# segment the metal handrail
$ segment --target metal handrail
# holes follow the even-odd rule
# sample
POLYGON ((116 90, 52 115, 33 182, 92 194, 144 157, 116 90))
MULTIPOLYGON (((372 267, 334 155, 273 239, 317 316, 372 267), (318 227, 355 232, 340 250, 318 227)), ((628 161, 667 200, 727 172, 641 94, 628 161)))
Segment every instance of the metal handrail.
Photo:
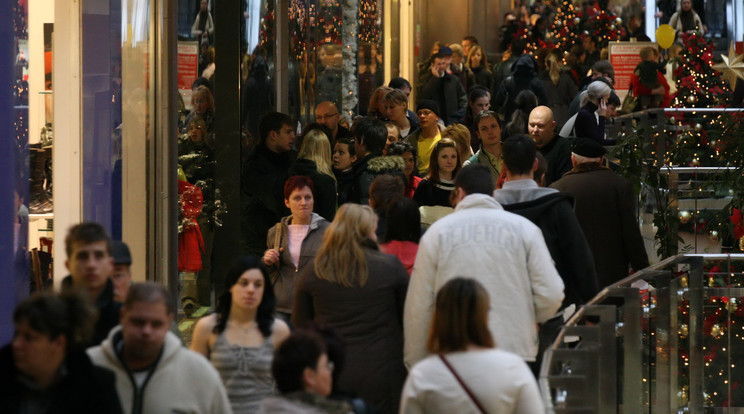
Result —
MULTIPOLYGON (((642 306, 636 288, 630 286, 635 282, 641 280, 656 284, 666 295, 658 292, 659 312, 656 316, 659 327, 666 323, 669 338, 663 339, 656 335, 654 346, 666 346, 670 356, 657 356, 654 365, 655 385, 656 389, 654 405, 664 413, 664 407, 675 406, 675 397, 678 386, 677 378, 670 374, 676 362, 676 328, 662 309, 670 312, 676 299, 669 299, 680 287, 680 278, 668 273, 678 265, 689 265, 690 337, 689 341, 690 359, 689 412, 702 414, 704 407, 702 396, 704 387, 702 364, 694 364, 699 358, 702 363, 702 328, 704 292, 722 296, 737 296, 743 288, 704 288, 703 261, 726 261, 728 266, 733 261, 744 261, 744 254, 686 254, 670 257, 631 275, 605 288, 570 317, 556 339, 544 355, 539 378, 543 399, 550 412, 554 412, 553 397, 562 392, 565 404, 572 373, 567 375, 552 373, 554 355, 559 355, 556 361, 564 365, 570 360, 575 360, 580 352, 588 353, 586 358, 598 358, 597 344, 616 352, 608 357, 613 362, 622 354, 624 363, 622 379, 618 377, 618 370, 614 363, 591 365, 592 370, 572 379, 590 384, 591 378, 600 379, 591 383, 598 393, 615 392, 608 399, 617 402, 619 398, 617 384, 622 385, 623 412, 642 412, 634 404, 642 401, 643 391, 641 385, 637 383, 641 378, 635 370, 643 365, 640 335, 644 330, 639 326, 642 306), (573 350, 562 346, 566 337, 586 333, 596 328, 595 339, 588 341, 589 348, 577 348, 573 350), (602 321, 596 326, 581 325, 587 316, 603 312, 607 315, 608 308, 615 310, 610 322, 602 321), (624 295, 625 325, 615 322, 614 315, 620 307, 617 301, 607 300, 624 295), (615 348, 615 335, 624 337, 623 348, 615 348), (608 328, 617 331, 610 337, 606 336, 608 328), (567 352, 578 352, 569 358, 567 352), (557 385, 551 388, 551 381, 557 381, 557 385)), ((568 412, 616 412, 617 407, 610 408, 607 403, 599 402, 589 392, 581 395, 583 406, 579 407, 570 406, 556 409, 568 412)), ((601 354, 606 357, 607 349, 601 349, 601 354)))
POLYGON ((615 121, 636 118, 644 115, 664 113, 664 114, 671 113, 735 113, 744 111, 744 108, 729 108, 720 107, 716 108, 655 108, 638 111, 615 117, 615 121))

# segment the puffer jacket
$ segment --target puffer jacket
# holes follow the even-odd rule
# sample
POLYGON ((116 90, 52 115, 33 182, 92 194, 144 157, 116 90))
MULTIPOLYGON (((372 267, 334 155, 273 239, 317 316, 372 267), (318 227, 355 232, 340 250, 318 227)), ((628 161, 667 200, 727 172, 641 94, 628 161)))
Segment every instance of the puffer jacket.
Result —
POLYGON ((359 161, 354 166, 354 181, 347 201, 365 205, 369 205, 369 188, 374 179, 384 174, 400 176, 404 183, 408 181, 404 172, 405 166, 405 162, 401 156, 379 156, 375 154, 370 154, 359 161))
POLYGON ((281 233, 280 247, 284 249, 280 254, 280 261, 270 268, 274 270, 279 269, 279 276, 273 284, 276 300, 276 310, 286 313, 291 313, 294 297, 295 286, 299 273, 307 264, 311 262, 322 243, 323 235, 330 223, 317 213, 313 213, 309 230, 301 245, 300 256, 298 266, 295 266, 292 260, 288 244, 288 226, 291 222, 292 216, 285 217, 268 231, 267 244, 269 249, 273 248, 278 228, 281 233))

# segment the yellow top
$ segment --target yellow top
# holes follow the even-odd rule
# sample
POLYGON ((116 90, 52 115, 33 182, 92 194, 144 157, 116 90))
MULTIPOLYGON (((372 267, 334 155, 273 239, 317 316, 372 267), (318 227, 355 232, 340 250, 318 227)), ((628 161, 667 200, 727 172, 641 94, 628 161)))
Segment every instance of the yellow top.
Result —
POLYGON ((418 143, 418 170, 419 174, 423 177, 428 173, 429 169, 430 159, 434 146, 441 138, 441 131, 438 131, 437 135, 432 138, 423 138, 419 136, 418 143))

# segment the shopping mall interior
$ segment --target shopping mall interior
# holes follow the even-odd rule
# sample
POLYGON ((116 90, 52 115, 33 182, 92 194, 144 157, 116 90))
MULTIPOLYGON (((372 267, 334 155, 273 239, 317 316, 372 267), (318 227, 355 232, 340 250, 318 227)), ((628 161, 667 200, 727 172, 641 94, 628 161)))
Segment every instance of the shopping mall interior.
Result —
MULTIPOLYGON (((58 286, 67 274, 64 236, 69 227, 82 221, 100 222, 113 238, 130 245, 132 280, 162 282, 179 301, 178 331, 188 344, 195 320, 211 311, 221 291, 221 278, 232 259, 241 255, 241 169, 247 153, 255 144, 261 114, 274 110, 291 115, 298 135, 314 120, 317 103, 332 101, 347 123, 373 112, 369 102, 375 90, 400 76, 412 82, 410 103, 416 102, 421 68, 426 72, 432 46, 460 44, 466 36, 474 36, 490 63, 501 62, 510 44, 506 37, 532 36, 538 21, 547 21, 544 38, 530 43, 534 54, 563 40, 561 26, 576 27, 576 39, 591 33, 577 28, 591 18, 583 7, 596 2, 468 0, 453 2, 435 0, 112 0, 3 0, 6 6, 0 25, 0 63, 5 80, 0 95, 1 114, 0 175, 6 182, 0 192, 0 342, 7 343, 13 335, 12 310, 32 291, 58 286), (215 163, 211 199, 204 195, 210 218, 198 221, 210 256, 195 269, 184 268, 185 230, 195 218, 184 215, 178 146, 195 103, 191 88, 203 76, 213 94, 211 129, 215 163), (192 309, 185 313, 181 307, 193 299, 192 309)), ((744 398, 738 387, 744 380, 744 364, 739 364, 744 337, 743 270, 741 235, 741 159, 720 145, 734 128, 738 110, 708 96, 712 88, 667 109, 636 111, 616 117, 606 136, 634 142, 647 153, 637 159, 638 220, 652 266, 606 288, 571 319, 543 361, 541 387, 554 412, 744 412, 744 398), (694 140, 697 146, 672 151, 672 145, 694 140)), ((661 12, 662 1, 600 0, 594 33, 621 63, 623 45, 657 46, 658 27, 670 18, 661 12)), ((704 18, 711 65, 737 60, 742 80, 743 0, 699 0, 693 5, 704 18)), ((629 172, 632 152, 627 148, 612 161, 629 172)), ((629 92, 617 83, 621 99, 629 92)))

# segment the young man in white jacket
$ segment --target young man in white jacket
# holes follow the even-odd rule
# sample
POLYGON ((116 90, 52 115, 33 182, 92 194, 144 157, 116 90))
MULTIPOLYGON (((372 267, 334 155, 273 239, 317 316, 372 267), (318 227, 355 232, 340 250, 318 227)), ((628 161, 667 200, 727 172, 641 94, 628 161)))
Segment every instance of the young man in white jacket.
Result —
POLYGON ((550 319, 559 308, 564 297, 564 285, 556 270, 539 228, 527 219, 505 211, 492 197, 494 183, 489 170, 480 164, 463 168, 455 179, 455 212, 439 220, 430 227, 421 239, 406 299, 404 315, 405 361, 409 367, 427 356, 426 345, 437 291, 450 279, 458 276, 477 279, 490 294, 489 327, 498 348, 517 354, 528 362, 534 362, 538 348, 537 324, 550 319))
POLYGON ((206 358, 184 347, 176 335, 169 331, 175 314, 168 293, 162 286, 150 282, 132 285, 122 310, 121 325, 113 329, 101 345, 87 350, 94 364, 109 369, 115 373, 118 394, 124 414, 172 413, 215 414, 232 414, 232 410, 220 378, 217 372, 206 358))

